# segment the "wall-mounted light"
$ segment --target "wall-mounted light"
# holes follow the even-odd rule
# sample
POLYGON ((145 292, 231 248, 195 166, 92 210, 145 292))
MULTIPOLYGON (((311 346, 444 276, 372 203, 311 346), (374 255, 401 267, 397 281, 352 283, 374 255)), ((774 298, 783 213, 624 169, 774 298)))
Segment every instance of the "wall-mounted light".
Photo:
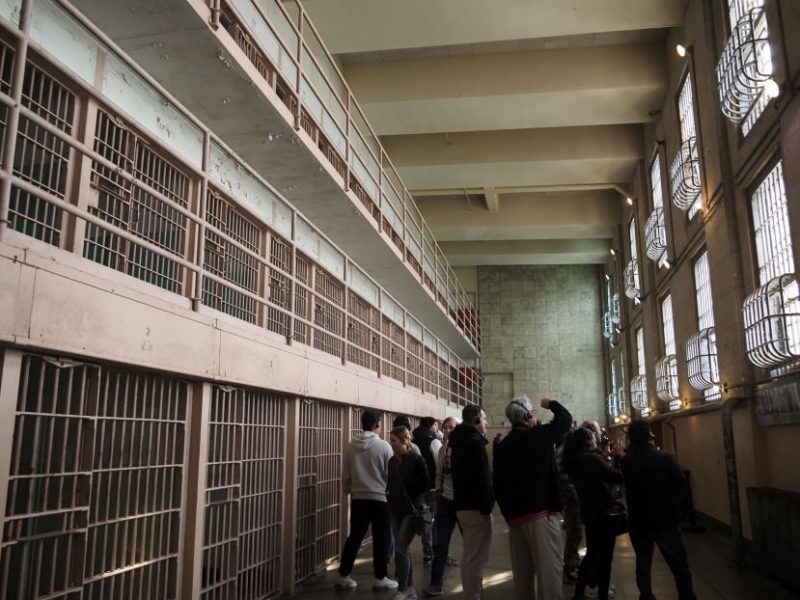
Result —
POLYGON ((780 88, 778 84, 774 79, 770 78, 765 83, 764 81, 763 90, 765 94, 768 98, 777 98, 780 94, 780 88))
POLYGON ((614 248, 610 248, 610 253, 612 256, 616 256, 616 252, 614 248))
POLYGON ((634 305, 637 306, 641 304, 642 303, 642 299, 638 296, 637 296, 633 298, 634 305))
POLYGON ((611 280, 611 276, 607 273, 605 273, 605 277, 606 281, 610 281, 611 280))
POLYGON ((629 196, 627 198, 626 196, 626 201, 629 206, 633 206, 634 201, 632 200, 634 199, 629 196))
POLYGON ((677 44, 675 48, 676 52, 680 58, 684 58, 688 53, 692 52, 693 47, 690 45, 677 44))
POLYGON ((622 331, 620 327, 615 327, 614 330, 617 335, 621 335, 622 333, 622 331))
POLYGON ((665 260, 661 263, 664 268, 669 269, 672 267, 672 266, 669 260, 665 260))

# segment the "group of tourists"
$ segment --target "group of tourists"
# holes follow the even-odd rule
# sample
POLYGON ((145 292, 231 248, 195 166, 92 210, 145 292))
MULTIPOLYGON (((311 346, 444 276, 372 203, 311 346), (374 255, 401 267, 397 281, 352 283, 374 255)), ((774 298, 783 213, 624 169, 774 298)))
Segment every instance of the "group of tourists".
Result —
POLYGON ((576 428, 569 410, 556 401, 542 398, 540 406, 554 415, 549 423, 539 423, 536 409, 526 395, 512 399, 504 412, 513 427, 504 437, 494 439, 492 468, 487 451, 486 414, 477 404, 464 407, 461 422, 450 416, 440 424, 431 417, 424 417, 413 433, 407 417, 396 418, 387 443, 381 436, 381 415, 367 410, 362 415, 362 431, 355 434, 344 459, 343 487, 351 499, 350 531, 341 556, 336 589, 352 589, 358 585, 351 575, 356 556, 368 528, 372 526, 374 590, 396 590, 393 600, 416 600, 409 547, 416 536, 421 536, 424 565, 431 565, 429 581, 423 590, 424 596, 442 596, 445 567, 460 566, 464 600, 481 599, 484 573, 491 555, 492 513, 496 502, 507 524, 515 600, 562 600, 565 582, 574 586, 573 600, 586 599, 588 591, 601 600, 614 596, 610 580, 616 536, 628 532, 636 555, 636 578, 641 600, 653 600, 650 573, 654 546, 658 546, 675 578, 680 600, 695 600, 685 548, 678 527, 686 482, 673 456, 656 449, 648 423, 639 420, 628 426, 628 446, 624 454, 613 453, 596 422, 587 422, 576 428), (462 554, 460 563, 448 555, 451 536, 458 525, 462 536, 462 554), (586 553, 581 561, 577 552, 585 531, 586 553), (394 556, 394 580, 388 576, 392 552, 394 556))

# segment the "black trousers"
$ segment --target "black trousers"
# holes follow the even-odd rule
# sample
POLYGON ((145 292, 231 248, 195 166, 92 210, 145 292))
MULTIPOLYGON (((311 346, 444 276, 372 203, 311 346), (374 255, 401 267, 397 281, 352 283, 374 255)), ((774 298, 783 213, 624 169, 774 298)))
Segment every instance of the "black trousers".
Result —
POLYGON ((609 519, 602 517, 598 520, 590 523, 585 523, 586 541, 587 552, 581 563, 578 570, 574 599, 584 599, 585 589, 588 583, 597 583, 598 600, 607 600, 616 537, 609 519))
POLYGON ((655 600, 651 585, 651 567, 654 545, 657 545, 674 577, 680 600, 696 600, 696 596, 693 590, 692 581, 686 550, 679 530, 675 528, 660 532, 647 531, 631 526, 629 534, 636 556, 636 578, 641 600, 655 600))
POLYGON ((388 557, 391 533, 389 504, 381 501, 354 499, 351 502, 350 529, 348 537, 343 547, 339 571, 340 575, 347 576, 351 573, 359 548, 370 525, 372 526, 373 545, 373 569, 376 580, 387 576, 388 557))

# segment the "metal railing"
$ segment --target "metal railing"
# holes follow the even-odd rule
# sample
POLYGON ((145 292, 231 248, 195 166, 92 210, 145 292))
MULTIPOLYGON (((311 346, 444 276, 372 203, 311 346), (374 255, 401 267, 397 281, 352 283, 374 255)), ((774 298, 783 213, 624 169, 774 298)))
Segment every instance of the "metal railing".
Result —
POLYGON ((7 227, 191 300, 195 311, 203 305, 334 356, 366 366, 380 376, 388 376, 455 404, 480 401, 480 377, 463 378, 463 372, 477 372, 422 326, 408 332, 413 317, 402 310, 376 331, 374 321, 364 320, 363 303, 382 314, 398 304, 318 231, 309 225, 275 190, 248 168, 207 128, 186 114, 204 134, 202 169, 176 159, 163 144, 112 108, 96 90, 52 64, 27 57, 28 37, 4 24, 2 29, 19 40, 16 50, 0 39, 0 46, 20 75, 0 88, 0 110, 11 116, 0 127, 0 159, 11 168, 0 170, 0 180, 7 191, 4 207, 7 227), (249 212, 210 170, 212 156, 225 156, 236 172, 245 174, 284 220, 249 212), (310 257, 297 232, 302 226, 330 256, 310 257), (371 303, 354 287, 351 274, 357 274, 375 294, 371 303), (419 344, 425 343, 437 360, 420 365, 419 344), (79 122, 95 124, 79 136, 75 125, 79 122), (364 300, 351 306, 347 298, 364 300))
POLYGON ((298 1, 206 0, 212 11, 212 27, 223 26, 268 84, 273 87, 294 118, 294 126, 305 131, 343 180, 343 188, 354 193, 375 221, 379 230, 386 234, 411 268, 475 347, 480 345, 479 322, 466 316, 477 313, 372 128, 303 6, 298 1))

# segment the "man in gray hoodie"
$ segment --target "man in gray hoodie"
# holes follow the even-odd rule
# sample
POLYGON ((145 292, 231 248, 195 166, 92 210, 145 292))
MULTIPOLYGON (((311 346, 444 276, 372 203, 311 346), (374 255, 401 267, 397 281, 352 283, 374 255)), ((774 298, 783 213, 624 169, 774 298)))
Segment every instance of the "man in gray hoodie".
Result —
POLYGON ((373 590, 389 590, 398 588, 398 582, 387 578, 388 555, 390 543, 390 514, 386 494, 389 459, 394 455, 391 446, 380 437, 382 419, 376 412, 364 411, 361 418, 363 431, 356 433, 346 451, 343 464, 342 479, 344 492, 351 496, 350 531, 343 549, 335 588, 340 589, 353 589, 358 583, 350 576, 358 550, 369 526, 372 525, 373 543, 373 567, 375 579, 373 590))

